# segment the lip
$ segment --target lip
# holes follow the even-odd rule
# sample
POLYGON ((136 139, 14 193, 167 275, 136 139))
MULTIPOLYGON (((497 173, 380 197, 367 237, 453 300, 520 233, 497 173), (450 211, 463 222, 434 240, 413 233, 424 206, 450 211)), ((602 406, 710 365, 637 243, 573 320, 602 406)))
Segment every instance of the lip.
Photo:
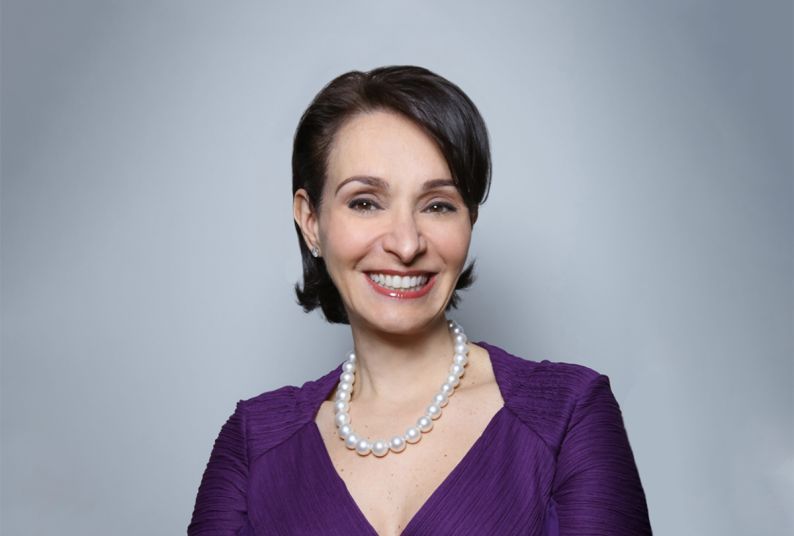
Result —
MULTIPOLYGON (((388 289, 379 285, 372 280, 368 273, 363 273, 364 277, 373 289, 380 294, 397 299, 414 299, 419 298, 427 294, 433 286, 437 278, 437 274, 433 274, 422 288, 414 291, 388 289)), ((376 272, 387 275, 392 275, 409 276, 427 274, 428 272, 419 271, 405 272, 385 270, 376 272)))
POLYGON ((423 275, 432 274, 432 272, 425 270, 420 270, 402 271, 385 269, 383 270, 369 270, 365 273, 370 274, 376 274, 406 276, 416 276, 423 275))

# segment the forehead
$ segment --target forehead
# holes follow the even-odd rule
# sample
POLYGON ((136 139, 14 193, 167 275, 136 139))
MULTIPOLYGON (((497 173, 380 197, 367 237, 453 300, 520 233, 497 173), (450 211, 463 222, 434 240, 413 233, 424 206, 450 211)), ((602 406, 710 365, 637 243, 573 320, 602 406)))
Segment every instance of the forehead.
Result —
POLYGON ((443 155, 433 139, 419 126, 409 119, 396 113, 385 111, 374 111, 356 115, 343 124, 335 136, 329 153, 328 164, 328 182, 337 183, 350 176, 357 175, 377 176, 389 181, 423 181, 428 179, 451 178, 451 174, 443 155))

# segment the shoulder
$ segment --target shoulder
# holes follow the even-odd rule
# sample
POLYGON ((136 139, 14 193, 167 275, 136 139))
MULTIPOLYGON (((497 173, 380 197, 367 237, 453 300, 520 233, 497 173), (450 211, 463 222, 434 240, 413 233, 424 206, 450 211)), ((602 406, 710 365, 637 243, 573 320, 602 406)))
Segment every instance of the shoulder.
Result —
POLYGON ((300 386, 286 385, 277 389, 264 392, 256 396, 238 402, 235 413, 244 424, 246 441, 251 459, 263 454, 287 440, 302 427, 313 419, 320 405, 333 387, 342 367, 339 366, 316 380, 307 381, 300 386))
POLYGON ((556 450, 564 437, 572 415, 577 405, 598 385, 609 387, 608 377, 589 367, 574 363, 529 360, 515 355, 497 346, 482 342, 476 343, 489 351, 491 358, 495 376, 505 402, 505 406, 513 412, 519 420, 534 431, 552 450, 556 450))

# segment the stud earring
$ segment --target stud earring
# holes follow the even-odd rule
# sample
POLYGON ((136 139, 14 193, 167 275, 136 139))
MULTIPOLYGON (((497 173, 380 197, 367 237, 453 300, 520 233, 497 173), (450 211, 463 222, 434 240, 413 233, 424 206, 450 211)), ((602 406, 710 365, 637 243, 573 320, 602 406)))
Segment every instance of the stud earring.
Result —
POLYGON ((312 246, 311 251, 311 253, 314 258, 318 258, 319 256, 319 250, 316 246, 312 246))

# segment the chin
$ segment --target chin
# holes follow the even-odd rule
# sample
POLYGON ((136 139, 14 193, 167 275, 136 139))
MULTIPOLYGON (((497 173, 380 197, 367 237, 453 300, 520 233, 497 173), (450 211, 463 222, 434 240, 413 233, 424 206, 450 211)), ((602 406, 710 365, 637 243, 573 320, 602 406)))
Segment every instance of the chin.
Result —
MULTIPOLYGON (((374 329, 386 333, 394 335, 412 335, 420 333, 430 327, 438 319, 438 313, 433 314, 431 313, 421 314, 393 311, 376 313, 371 317, 366 319, 367 323, 374 329)), ((443 316, 443 310, 440 314, 443 316)))
POLYGON ((359 324, 379 332, 394 335, 415 335, 429 329, 444 318, 446 305, 452 293, 452 285, 448 285, 446 279, 435 280, 435 287, 431 290, 429 295, 414 299, 398 299, 384 296, 374 291, 369 280, 360 292, 353 294, 359 300, 354 300, 348 310, 349 318, 356 318, 359 324))

